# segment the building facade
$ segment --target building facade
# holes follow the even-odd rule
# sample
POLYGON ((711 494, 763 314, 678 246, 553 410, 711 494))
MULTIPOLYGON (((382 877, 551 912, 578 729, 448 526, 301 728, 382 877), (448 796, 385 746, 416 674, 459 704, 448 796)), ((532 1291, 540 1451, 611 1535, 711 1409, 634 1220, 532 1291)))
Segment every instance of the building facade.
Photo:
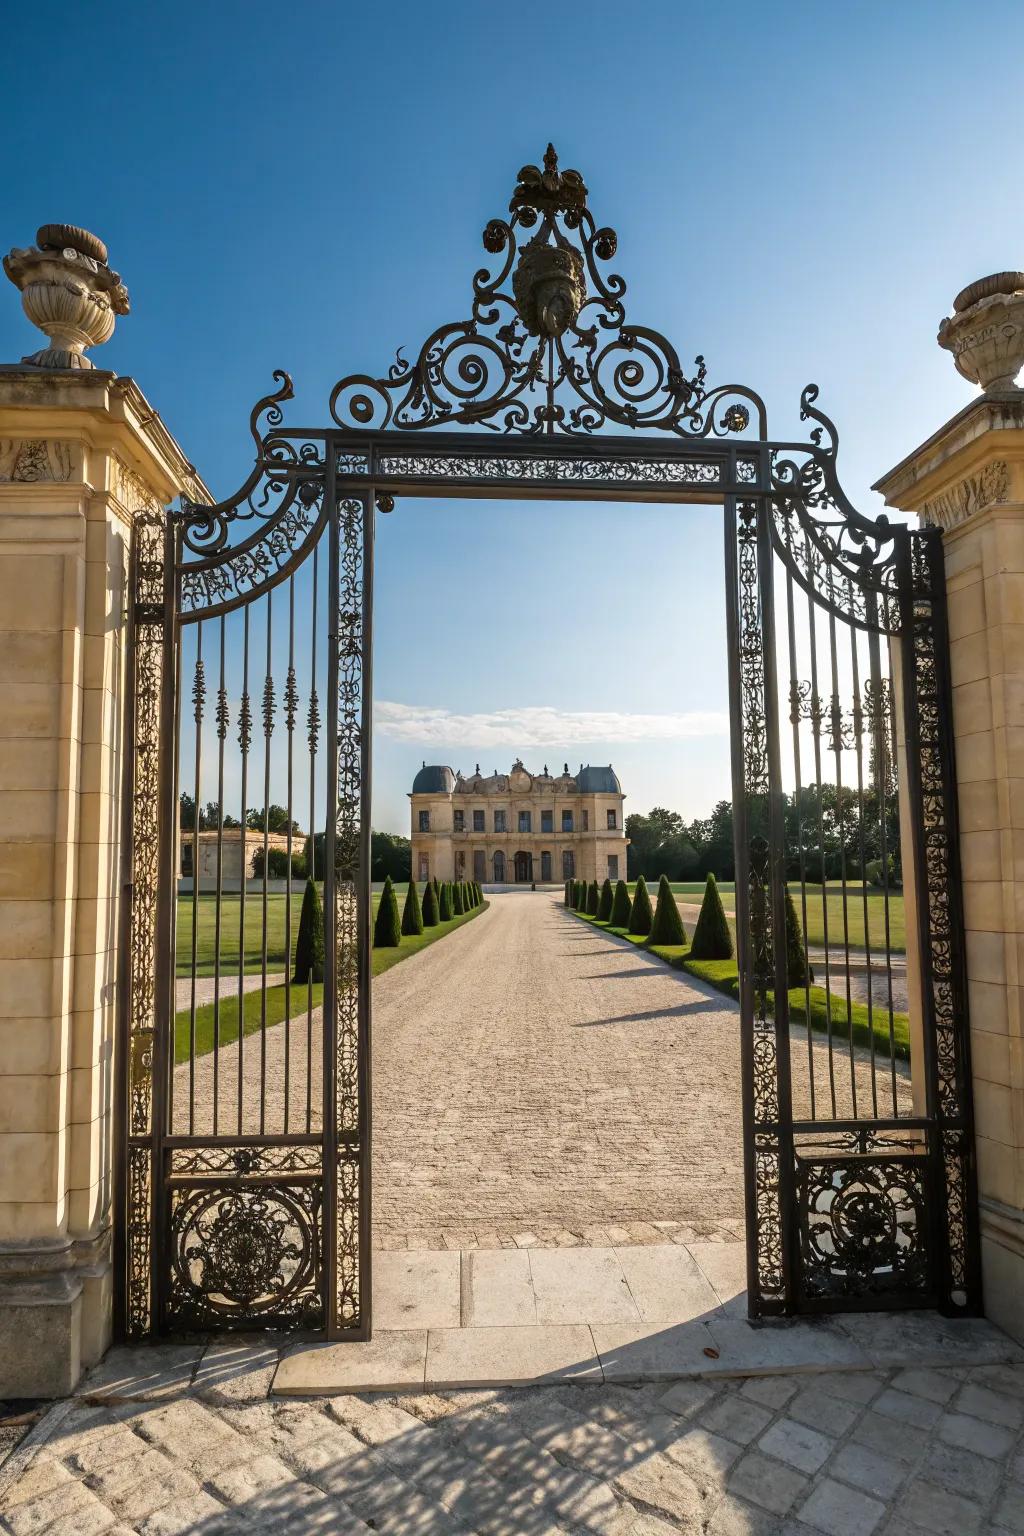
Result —
POLYGON ((626 878, 625 796, 612 766, 582 766, 572 775, 565 763, 561 775, 531 774, 518 758, 509 772, 483 776, 478 767, 468 778, 444 765, 424 765, 416 775, 410 796, 411 812, 412 869, 415 879, 474 879, 483 884, 556 884, 570 878, 599 881, 626 878))

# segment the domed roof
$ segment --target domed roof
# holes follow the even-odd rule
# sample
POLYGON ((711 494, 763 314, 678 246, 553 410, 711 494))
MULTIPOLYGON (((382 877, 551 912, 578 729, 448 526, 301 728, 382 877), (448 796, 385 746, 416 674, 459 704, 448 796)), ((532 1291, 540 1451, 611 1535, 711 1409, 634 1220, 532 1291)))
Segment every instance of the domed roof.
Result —
POLYGON ((610 764, 606 766, 582 766, 576 777, 579 793, 621 793, 621 784, 610 764))
POLYGON ((452 768, 442 765, 427 765, 425 761, 413 780, 412 793, 442 793, 449 794, 454 790, 455 778, 452 768))

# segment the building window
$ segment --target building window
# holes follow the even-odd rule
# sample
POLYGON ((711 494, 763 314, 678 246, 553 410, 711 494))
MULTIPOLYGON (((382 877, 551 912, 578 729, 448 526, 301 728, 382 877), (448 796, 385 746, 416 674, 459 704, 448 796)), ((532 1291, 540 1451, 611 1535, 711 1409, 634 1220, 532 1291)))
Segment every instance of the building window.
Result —
POLYGON ((520 833, 531 833, 531 811, 520 810, 518 814, 518 829, 520 833))
POLYGON ((429 878, 429 858, 427 854, 420 853, 418 860, 418 877, 420 881, 427 881, 429 878))
POLYGON ((507 829, 506 822, 506 811, 497 809, 494 813, 494 829, 495 833, 505 833, 507 829))
POLYGON ((609 809, 607 812, 607 826, 609 830, 616 830, 616 813, 614 809, 609 809))
POLYGON ((573 812, 570 810, 563 810, 561 814, 561 828, 563 833, 571 833, 573 830, 573 812))
POLYGON ((589 813, 587 809, 582 810, 582 830, 586 833, 589 829, 589 813))
POLYGON ((619 877, 619 860, 617 855, 612 855, 608 857, 608 877, 610 881, 617 881, 619 877))
POLYGON ((549 851, 543 851, 541 854, 541 879, 543 883, 548 883, 552 880, 551 867, 551 855, 549 851))
POLYGON ((419 813, 419 832, 428 832, 430 829, 430 812, 427 810, 421 810, 419 813))
POLYGON ((474 832, 483 832, 485 829, 485 823, 484 818, 485 814, 483 809, 475 809, 473 812, 473 828, 474 832))
POLYGON ((483 884, 487 880, 486 865, 486 855, 483 849, 474 850, 473 858, 474 878, 478 883, 483 884))
POLYGON ((454 832, 464 832, 464 812, 460 809, 453 811, 454 825, 454 832))
POLYGON ((496 883, 503 883, 505 880, 505 855, 500 849, 494 853, 494 879, 496 883))
POLYGON ((562 855, 562 867, 563 879, 573 879, 575 876, 575 868, 574 851, 571 849, 564 849, 562 855))
POLYGON ((553 832, 553 810, 542 810, 541 815, 541 829, 542 833, 549 833, 553 832))

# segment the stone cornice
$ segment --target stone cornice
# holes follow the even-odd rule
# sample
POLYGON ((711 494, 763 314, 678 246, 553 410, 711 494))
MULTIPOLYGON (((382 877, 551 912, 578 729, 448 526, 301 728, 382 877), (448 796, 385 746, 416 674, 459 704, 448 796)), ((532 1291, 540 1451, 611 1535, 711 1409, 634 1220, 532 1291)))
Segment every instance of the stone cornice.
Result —
POLYGON ((0 366, 0 440, 40 441, 53 439, 84 438, 94 447, 117 455, 125 469, 137 473, 164 505, 184 491, 193 500, 210 501, 214 499, 199 474, 133 379, 97 369, 64 371, 18 366, 0 366))
POLYGON ((958 525, 987 505, 1017 499, 1024 486, 1024 390, 1012 389, 987 392, 974 400, 872 486, 884 496, 886 504, 906 512, 917 513, 947 529, 958 525))

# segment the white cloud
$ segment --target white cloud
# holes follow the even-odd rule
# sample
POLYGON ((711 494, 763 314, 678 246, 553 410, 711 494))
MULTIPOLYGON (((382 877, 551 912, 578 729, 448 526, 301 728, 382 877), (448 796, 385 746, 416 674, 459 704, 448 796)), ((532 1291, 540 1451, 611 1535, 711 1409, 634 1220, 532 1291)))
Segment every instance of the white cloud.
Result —
POLYGON ((692 712, 649 714, 609 711, 562 711, 549 707, 511 709, 482 713, 460 714, 441 708, 403 704, 381 700, 374 707, 375 733, 398 740, 447 747, 490 746, 541 747, 600 742, 628 743, 728 735, 728 715, 717 712, 692 712))

